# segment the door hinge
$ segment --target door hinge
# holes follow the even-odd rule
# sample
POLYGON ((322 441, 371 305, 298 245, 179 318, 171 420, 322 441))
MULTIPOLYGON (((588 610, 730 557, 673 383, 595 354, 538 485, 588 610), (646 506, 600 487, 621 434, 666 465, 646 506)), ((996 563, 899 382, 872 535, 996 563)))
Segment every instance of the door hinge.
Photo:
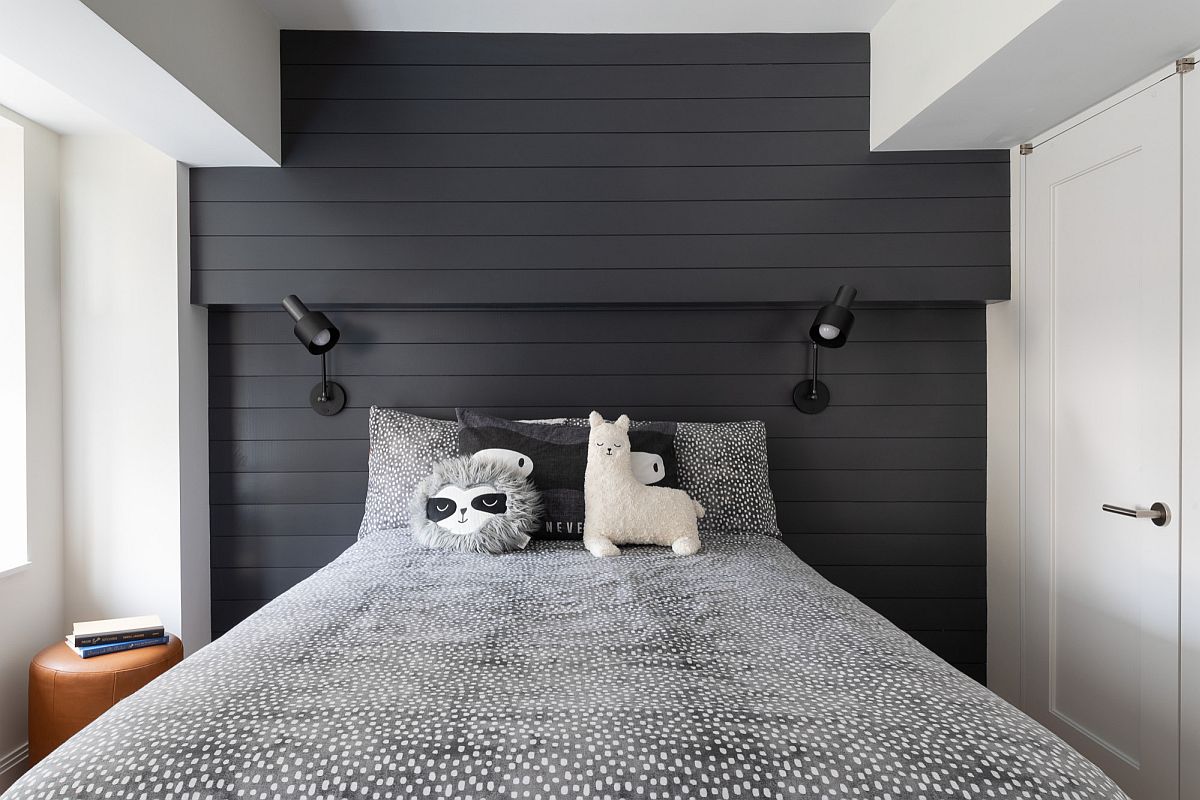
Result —
POLYGON ((1034 145, 1031 143, 1024 143, 1020 145, 1019 152, 1022 156, 1028 155, 1032 153, 1034 149, 1034 145))
POLYGON ((1185 74, 1193 71, 1196 66, 1196 59, 1192 57, 1177 59, 1175 63, 1177 74, 1185 74))

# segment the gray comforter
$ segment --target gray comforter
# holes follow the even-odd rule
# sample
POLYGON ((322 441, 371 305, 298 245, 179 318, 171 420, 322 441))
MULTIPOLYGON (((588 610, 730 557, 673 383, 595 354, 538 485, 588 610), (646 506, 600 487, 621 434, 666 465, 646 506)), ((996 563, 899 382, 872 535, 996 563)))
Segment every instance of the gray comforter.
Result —
POLYGON ((697 557, 681 558, 664 549, 632 548, 618 558, 595 560, 577 543, 534 543, 529 551, 500 557, 458 555, 419 549, 403 532, 385 532, 363 539, 330 565, 102 717, 23 777, 4 798, 392 798, 784 798, 1122 798, 1109 779, 1045 729, 939 659, 797 559, 779 541, 762 536, 711 540, 697 557))

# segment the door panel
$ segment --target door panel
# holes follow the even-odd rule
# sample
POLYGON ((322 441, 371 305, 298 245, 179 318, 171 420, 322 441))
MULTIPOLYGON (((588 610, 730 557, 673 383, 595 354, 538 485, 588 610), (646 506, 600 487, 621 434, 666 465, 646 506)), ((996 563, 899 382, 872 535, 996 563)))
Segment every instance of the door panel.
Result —
POLYGON ((1025 160, 1026 449, 1024 704, 1027 710, 1113 776, 1137 800, 1178 798, 1178 669, 1180 353, 1180 305, 1179 80, 1175 78, 1157 84, 1037 147, 1025 160), (1164 502, 1177 514, 1169 525, 1102 512, 1102 503, 1142 508, 1164 502))
MULTIPOLYGON (((1183 320, 1182 343, 1183 381, 1182 406, 1193 411, 1183 416, 1181 481, 1184 511, 1188 519, 1200 518, 1200 415, 1194 412, 1200 408, 1200 148, 1196 145, 1200 132, 1200 74, 1194 71, 1182 80, 1184 145, 1183 160, 1183 320)), ((1181 794, 1185 798, 1200 798, 1200 538, 1195 531, 1181 531, 1181 794)))

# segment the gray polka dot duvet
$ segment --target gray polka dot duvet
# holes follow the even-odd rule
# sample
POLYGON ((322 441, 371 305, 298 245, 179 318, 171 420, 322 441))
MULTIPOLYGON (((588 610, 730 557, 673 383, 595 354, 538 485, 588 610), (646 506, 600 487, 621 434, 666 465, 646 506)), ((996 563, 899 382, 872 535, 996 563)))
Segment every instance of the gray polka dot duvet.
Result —
POLYGON ((578 542, 536 542, 526 551, 500 557, 422 550, 404 532, 386 531, 363 539, 330 565, 100 718, 22 778, 4 798, 511 798, 525 800, 560 798, 1071 798, 1123 798, 1112 782, 1046 730, 940 660, 795 558, 779 540, 763 536, 714 538, 695 557, 681 558, 662 548, 630 548, 619 558, 593 559, 578 542))

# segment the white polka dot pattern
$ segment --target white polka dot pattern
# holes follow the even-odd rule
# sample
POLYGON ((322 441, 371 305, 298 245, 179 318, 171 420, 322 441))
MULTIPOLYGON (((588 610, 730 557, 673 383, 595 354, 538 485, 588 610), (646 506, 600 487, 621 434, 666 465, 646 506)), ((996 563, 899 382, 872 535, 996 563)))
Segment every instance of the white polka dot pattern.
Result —
POLYGON ((704 507, 706 513, 698 522, 701 535, 737 531, 780 537, 774 499, 770 488, 764 423, 760 421, 739 421, 726 423, 678 423, 676 435, 676 453, 681 487, 704 507))
POLYGON ((396 410, 371 406, 369 420, 369 434, 370 442, 368 487, 363 517, 358 535, 360 539, 375 531, 399 528, 409 524, 409 502, 417 487, 430 473, 435 462, 457 455, 458 421, 446 421, 423 417, 396 410))
POLYGON ((795 558, 779 541, 762 536, 720 537, 688 560, 658 548, 628 548, 622 558, 595 560, 577 542, 535 542, 526 553, 492 556, 422 550, 407 533, 381 532, 365 538, 330 565, 143 690, 123 701, 25 775, 4 798, 136 799, 419 798, 542 800, 569 798, 732 798, 1116 800, 1125 796, 1101 773, 1041 726, 943 662, 795 558))

